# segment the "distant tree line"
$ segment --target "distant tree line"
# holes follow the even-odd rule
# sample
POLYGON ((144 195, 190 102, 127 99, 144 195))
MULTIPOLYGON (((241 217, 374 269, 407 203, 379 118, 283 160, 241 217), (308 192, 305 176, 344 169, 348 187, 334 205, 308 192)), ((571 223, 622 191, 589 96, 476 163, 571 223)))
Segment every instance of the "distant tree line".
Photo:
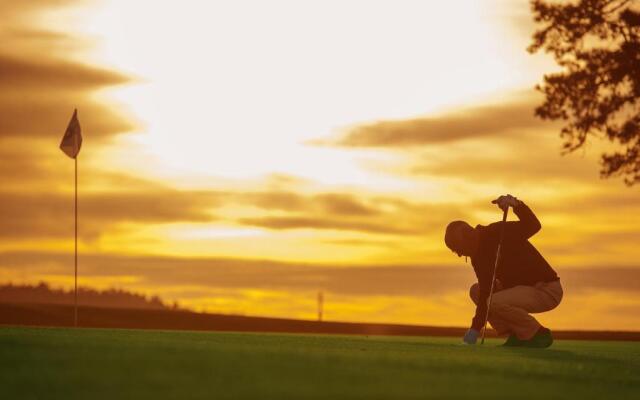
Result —
MULTIPOLYGON (((178 309, 179 307, 176 302, 170 305, 166 304, 160 297, 156 296, 148 297, 140 294, 118 289, 109 289, 102 291, 86 288, 78 288, 78 304, 82 305, 103 307, 120 308, 155 309, 178 309)), ((36 285, 16 285, 9 283, 0 286, 0 302, 5 303, 26 303, 49 304, 74 304, 74 294, 73 290, 66 291, 62 289, 51 288, 46 282, 41 282, 36 285)))

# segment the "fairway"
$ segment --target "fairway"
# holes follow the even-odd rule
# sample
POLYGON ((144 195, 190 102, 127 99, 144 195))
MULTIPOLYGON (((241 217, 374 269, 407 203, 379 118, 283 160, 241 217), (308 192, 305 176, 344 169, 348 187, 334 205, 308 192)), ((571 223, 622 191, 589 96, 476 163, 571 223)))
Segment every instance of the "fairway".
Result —
POLYGON ((468 347, 458 345, 459 339, 398 337, 264 334, 92 329, 0 328, 0 383, 8 398, 32 399, 55 398, 250 398, 258 399, 319 398, 452 398, 485 396, 504 398, 637 398, 640 393, 640 344, 632 342, 559 341, 547 350, 498 348, 499 341, 491 340, 483 346, 468 347))

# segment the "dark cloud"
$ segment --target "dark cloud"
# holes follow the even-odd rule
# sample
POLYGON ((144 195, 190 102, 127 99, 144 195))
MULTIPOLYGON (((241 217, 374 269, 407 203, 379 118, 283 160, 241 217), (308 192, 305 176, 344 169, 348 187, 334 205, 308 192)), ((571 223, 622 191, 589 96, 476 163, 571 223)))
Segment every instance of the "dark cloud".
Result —
MULTIPOLYGON (((73 112, 74 108, 78 108, 78 114, 85 145, 98 138, 105 138, 134 129, 134 124, 126 119, 117 111, 101 103, 95 101, 81 94, 77 96, 65 94, 58 97, 50 96, 43 97, 37 94, 26 94, 8 96, 0 94, 0 137, 14 137, 18 138, 39 137, 43 139, 57 140, 61 139, 73 112)), ((30 156, 28 149, 20 148, 22 156, 26 158, 30 156)))
POLYGON ((631 293, 640 293, 640 267, 628 268, 602 267, 593 268, 587 268, 565 269, 558 272, 564 287, 569 289, 569 295, 585 292, 590 292, 608 290, 616 292, 620 292, 620 296, 625 296, 631 293))
MULTIPOLYGON (((538 201, 535 208, 544 213, 572 216, 582 224, 575 229, 583 227, 589 229, 591 221, 606 221, 606 217, 613 221, 617 221, 611 225, 613 226, 619 222, 628 222, 618 225, 615 232, 608 231, 604 227, 592 231, 592 235, 600 235, 604 239, 611 239, 611 244, 619 243, 623 237, 627 237, 631 234, 640 235, 640 231, 633 225, 633 221, 640 221, 640 194, 631 190, 617 190, 617 182, 607 182, 606 184, 611 186, 611 190, 596 190, 586 194, 582 192, 576 192, 569 190, 563 192, 551 201, 538 201), (627 231, 630 227, 634 228, 632 232, 627 231)), ((606 244, 609 240, 603 240, 601 244, 606 244)))
POLYGON ((323 240, 322 243, 334 245, 344 246, 351 247, 355 246, 362 247, 374 247, 379 248, 384 247, 389 248, 398 249, 402 247, 400 243, 390 241, 376 240, 354 239, 337 239, 333 240, 323 240))
POLYGON ((545 153, 541 151, 525 155, 508 154, 503 157, 463 156, 455 156, 438 163, 432 161, 424 165, 416 165, 411 168, 411 173, 417 175, 448 176, 459 177, 475 181, 492 182, 498 181, 509 184, 535 181, 539 184, 544 181, 594 181, 598 180, 597 166, 586 164, 584 160, 580 160, 564 158, 557 153, 545 153))
POLYGON ((256 226, 275 230, 298 229, 325 229, 336 230, 359 231, 369 233, 402 235, 419 233, 409 228, 403 228, 395 226, 391 224, 379 224, 362 221, 344 220, 308 216, 310 217, 275 217, 243 218, 238 221, 244 225, 256 226))
POLYGON ((14 27, 8 25, 0 32, 0 36, 4 42, 9 45, 2 48, 3 57, 26 61, 40 58, 48 60, 49 62, 60 63, 64 58, 66 54, 77 54, 92 47, 94 43, 88 38, 84 39, 70 34, 32 27, 28 22, 33 19, 28 17, 26 25, 14 27), (42 58, 42 54, 46 54, 46 58, 42 58))
MULTIPOLYGON (((253 288, 257 289, 300 290, 323 290, 332 293, 350 295, 425 296, 441 295, 453 291, 465 291, 476 280, 472 269, 459 266, 369 266, 365 265, 347 266, 290 263, 260 260, 223 258, 192 258, 145 256, 122 256, 98 254, 80 254, 79 260, 85 278, 132 276, 137 278, 140 285, 188 287, 199 287, 231 289, 253 288)), ((595 268, 558 269, 567 296, 600 291, 618 292, 623 296, 640 291, 640 268, 595 268)), ((2 252, 0 256, 0 271, 20 271, 22 276, 69 276, 69 265, 73 263, 73 253, 66 254, 43 252, 2 252)))
POLYGON ((467 216, 469 212, 457 206, 447 204, 413 203, 399 198, 387 197, 364 197, 357 199, 351 194, 329 193, 306 196, 280 192, 272 193, 263 192, 254 194, 244 194, 242 201, 255 201, 252 205, 257 205, 266 210, 279 210, 288 211, 288 215, 268 215, 259 217, 241 218, 236 221, 241 224, 276 230, 309 229, 354 231, 375 234, 402 235, 421 235, 439 233, 449 221, 467 216))
POLYGON ((600 183, 597 164, 591 158, 587 160, 579 154, 561 155, 559 142, 555 140, 555 133, 523 133, 517 140, 493 139, 487 146, 494 144, 502 150, 500 154, 493 152, 482 153, 444 152, 431 151, 414 158, 408 168, 409 175, 431 177, 435 176, 454 177, 477 182, 496 182, 511 186, 517 185, 528 186, 533 182, 537 184, 559 182, 600 183))
POLYGON ((245 193, 239 196, 240 200, 265 209, 282 210, 291 212, 295 211, 320 212, 333 215, 362 216, 374 215, 379 212, 373 207, 366 204, 361 200, 352 195, 344 193, 326 193, 309 196, 302 195, 294 192, 277 190, 263 192, 245 193))
MULTIPOLYGON (((628 254, 633 249, 637 248, 637 243, 640 243, 640 232, 632 230, 618 230, 614 232, 598 231, 594 231, 588 228, 584 230, 579 227, 576 227, 577 234, 573 236, 539 246, 540 250, 550 259, 555 258, 571 256, 584 256, 587 251, 590 256, 591 260, 616 260, 619 265, 622 254, 628 254)), ((640 222, 637 218, 632 217, 631 221, 637 220, 639 224, 640 222)), ((632 262, 632 258, 622 261, 632 262)), ((570 213, 566 216, 570 217, 570 213)))
POLYGON ((10 140, 0 140, 0 175, 3 181, 3 188, 17 184, 22 185, 30 183, 33 180, 38 180, 57 175, 55 168, 52 172, 47 166, 47 161, 51 153, 49 150, 45 151, 38 143, 20 140, 8 141, 10 140), (26 152, 32 157, 24 157, 26 152))
POLYGON ((243 203, 250 204, 260 208, 273 210, 294 211, 306 209, 308 199, 301 195, 293 192, 277 191, 251 192, 245 192, 238 196, 243 203))
MULTIPOLYGON (((81 254, 80 258, 84 278, 101 277, 135 276, 141 285, 174 286, 203 286, 211 288, 243 288, 297 290, 323 290, 335 293, 363 295, 430 295, 467 287, 472 283, 473 271, 453 267, 449 268, 443 267, 432 268, 416 266, 398 266, 376 267, 368 266, 346 267, 312 264, 301 264, 245 259, 160 257, 150 256, 133 257, 93 254, 81 254)), ((27 275, 56 275, 67 276, 69 261, 73 261, 73 254, 19 252, 0 253, 0 270, 18 270, 27 275)))
POLYGON ((16 17, 29 14, 46 9, 61 7, 67 5, 80 2, 82 0, 23 0, 12 2, 13 1, 0 2, 0 12, 7 16, 16 17))
MULTIPOLYGON (((129 78, 118 72, 69 60, 66 55, 76 42, 83 44, 77 47, 88 47, 86 39, 63 32, 54 32, 42 28, 36 17, 40 12, 70 5, 73 1, 26 1, 4 2, 0 9, 5 27, 0 30, 0 40, 3 45, 0 51, 0 137, 26 138, 31 137, 51 138, 61 136, 74 109, 78 108, 82 128, 87 139, 108 137, 132 130, 136 125, 114 107, 96 100, 94 93, 99 90, 130 82, 129 78)), ((23 156, 29 158, 29 153, 23 151, 23 156)))
MULTIPOLYGON (((0 175, 3 180, 3 191, 57 190, 63 187, 72 188, 73 182, 73 162, 58 149, 59 140, 46 142, 39 139, 0 138, 0 175)), ((81 190, 85 190, 84 186, 107 188, 122 190, 167 190, 166 184, 159 182, 119 172, 111 172, 93 167, 89 165, 80 164, 81 172, 79 177, 81 190)), ((0 197, 0 205, 3 201, 0 197)))
POLYGON ((347 131, 343 136, 336 140, 320 140, 313 143, 349 147, 381 147, 398 148, 451 142, 468 139, 497 136, 520 133, 526 130, 548 128, 549 124, 541 121, 534 117, 533 111, 539 100, 532 95, 519 95, 518 100, 503 104, 480 106, 439 116, 399 120, 382 121, 358 126, 347 131))
MULTIPOLYGON (((29 239, 67 237, 73 233, 73 193, 61 191, 72 178, 63 162, 65 157, 57 148, 74 109, 78 107, 85 145, 94 145, 97 139, 105 139, 132 129, 135 125, 114 108, 96 100, 94 92, 116 85, 127 83, 129 79, 120 73, 64 59, 67 50, 85 46, 87 41, 64 32, 49 31, 40 26, 39 13, 72 4, 76 1, 44 1, 27 0, 13 2, 7 1, 0 4, 3 25, 0 29, 0 144, 0 178, 3 184, 0 195, 0 236, 4 239, 29 239)), ((82 192, 79 202, 80 214, 80 234, 82 239, 94 239, 117 223, 128 221, 162 222, 178 220, 202 221, 212 217, 205 212, 204 200, 199 196, 187 196, 156 187, 151 192, 90 193, 82 192)), ((90 173, 90 178, 104 181, 111 174, 92 170, 82 170, 90 173)), ((134 178, 120 180, 120 185, 131 182, 134 178)))
MULTIPOLYGON (((147 223, 161 223, 181 221, 201 223, 217 220, 212 216, 217 208, 231 204, 260 208, 262 215, 242 217, 226 221, 274 230, 305 229, 354 231, 362 233, 394 235, 423 235, 441 232, 448 221, 469 215, 459 207, 443 204, 413 203, 400 198, 359 196, 335 192, 312 194, 301 194, 285 191, 234 192, 230 191, 180 191, 169 188, 161 183, 121 173, 107 172, 90 168, 84 170, 80 186, 79 210, 82 223, 83 238, 93 238, 120 222, 147 223)), ((33 162, 21 156, 14 149, 0 148, 0 174, 7 177, 0 198, 1 215, 5 218, 0 235, 6 238, 45 237, 56 237, 68 235, 70 222, 63 218, 72 219, 73 203, 73 169, 61 153, 53 155, 40 146, 32 148, 33 162), (67 193, 60 192, 60 187, 66 187, 67 193)))
MULTIPOLYGON (((449 220, 466 214, 457 207, 443 204, 414 203, 391 197, 372 197, 333 192, 313 194, 301 194, 282 190, 251 192, 213 191, 180 191, 171 189, 159 182, 144 179, 122 173, 112 173, 89 167, 82 174, 79 205, 85 239, 94 237, 118 222, 159 223, 178 221, 202 222, 213 221, 211 215, 219 207, 228 205, 251 206, 263 210, 259 216, 248 215, 230 222, 276 230, 301 229, 339 230, 392 235, 418 235, 439 232, 449 220)), ((56 148, 53 154, 38 142, 25 142, 32 158, 25 158, 12 146, 23 141, 0 141, 0 172, 5 179, 0 201, 6 220, 0 235, 7 237, 55 237, 68 234, 69 222, 60 224, 54 221, 62 215, 71 218, 73 199, 73 166, 56 148), (67 194, 60 193, 60 188, 66 188, 67 194)))
POLYGON ((330 193, 316 196, 317 200, 328 213, 337 215, 360 216, 366 216, 378 214, 378 211, 364 204, 357 200, 351 195, 343 194, 330 193))
MULTIPOLYGON (((210 209, 221 201, 215 192, 188 192, 166 189, 132 192, 81 193, 78 200, 80 236, 85 239, 93 239, 116 224, 126 222, 142 223, 193 222, 207 222, 215 220, 210 209)), ((74 194, 26 192, 5 192, 1 196, 1 211, 0 237, 15 239, 24 237, 35 238, 66 237, 73 231, 74 205, 74 194)))
MULTIPOLYGON (((596 212, 612 212, 612 216, 624 214, 631 216, 640 216, 640 192, 631 190, 612 190, 610 191, 604 191, 588 196, 578 196, 574 195, 576 205, 581 209, 589 213, 596 212)), ((613 186, 613 182, 609 185, 613 186)))
POLYGON ((66 61, 25 59, 0 54, 0 88, 4 93, 9 92, 13 94, 22 93, 26 91, 38 94, 54 91, 71 91, 90 90, 99 87, 126 83, 130 80, 122 75, 108 70, 66 61))

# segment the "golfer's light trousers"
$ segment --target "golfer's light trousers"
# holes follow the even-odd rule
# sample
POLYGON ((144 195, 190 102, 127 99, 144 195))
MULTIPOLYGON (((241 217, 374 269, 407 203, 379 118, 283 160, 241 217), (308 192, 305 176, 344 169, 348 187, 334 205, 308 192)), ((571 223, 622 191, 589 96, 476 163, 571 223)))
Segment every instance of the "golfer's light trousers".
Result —
MULTIPOLYGON (((556 308, 563 298, 563 290, 559 280, 550 282, 539 282, 532 286, 518 286, 494 292, 490 309, 488 321, 499 335, 514 334, 521 340, 527 340, 534 336, 541 324, 528 313, 540 313, 556 308)), ((470 287, 470 296, 474 303, 478 304, 479 292, 479 287, 477 283, 470 287)))

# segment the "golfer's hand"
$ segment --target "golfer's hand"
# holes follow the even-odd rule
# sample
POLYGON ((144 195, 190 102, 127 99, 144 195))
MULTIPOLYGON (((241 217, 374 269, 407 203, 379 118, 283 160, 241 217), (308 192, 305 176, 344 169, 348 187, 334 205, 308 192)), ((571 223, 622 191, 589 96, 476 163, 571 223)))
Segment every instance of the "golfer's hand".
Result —
POLYGON ((477 339, 480 333, 476 330, 472 328, 470 328, 466 333, 463 338, 464 343, 469 344, 476 344, 477 339))
POLYGON ((505 210, 509 208, 507 207, 513 207, 517 206, 520 202, 517 198, 509 194, 501 196, 500 196, 496 199, 492 201, 492 204, 497 204, 500 209, 505 210))

